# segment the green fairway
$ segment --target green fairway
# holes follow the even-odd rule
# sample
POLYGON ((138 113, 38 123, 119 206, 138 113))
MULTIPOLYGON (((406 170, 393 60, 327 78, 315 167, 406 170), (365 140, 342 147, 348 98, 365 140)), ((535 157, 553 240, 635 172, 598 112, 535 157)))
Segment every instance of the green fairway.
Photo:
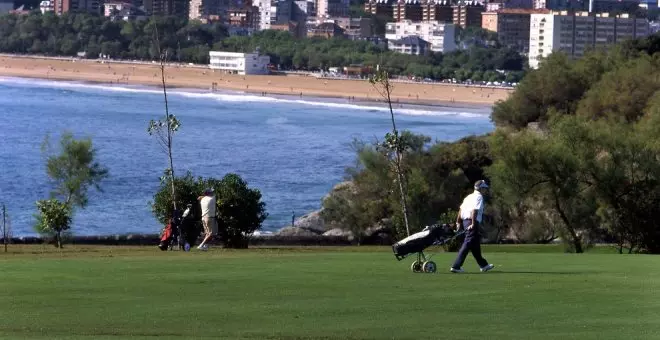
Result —
POLYGON ((213 250, 208 252, 160 252, 154 247, 135 248, 70 246, 61 253, 42 246, 22 247, 18 253, 0 254, 0 338, 22 339, 195 338, 230 339, 607 339, 660 339, 660 256, 608 254, 604 251, 577 255, 551 251, 539 252, 544 247, 486 246, 485 257, 497 267, 490 273, 480 273, 471 255, 467 258, 464 275, 447 272, 456 253, 439 253, 432 258, 439 266, 436 274, 414 274, 409 269, 412 258, 397 262, 388 247, 257 249, 238 251, 213 250))

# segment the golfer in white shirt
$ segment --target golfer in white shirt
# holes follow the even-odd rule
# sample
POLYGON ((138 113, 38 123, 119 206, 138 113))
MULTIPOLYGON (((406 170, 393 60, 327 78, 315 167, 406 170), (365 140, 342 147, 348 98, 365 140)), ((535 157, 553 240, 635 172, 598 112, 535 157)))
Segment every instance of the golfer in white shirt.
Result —
POLYGON ((464 272, 462 266, 467 256, 468 252, 471 252, 478 264, 482 272, 486 272, 494 268, 494 265, 488 263, 483 257, 481 253, 480 241, 480 229, 483 218, 484 204, 483 193, 487 191, 488 187, 487 183, 483 180, 478 180, 474 186, 474 192, 466 197, 460 207, 457 218, 457 229, 465 228, 466 232, 465 239, 460 249, 457 257, 450 270, 455 273, 460 273, 464 272))
POLYGON ((203 196, 199 196, 198 199, 200 203, 202 214, 202 221, 205 237, 197 249, 203 250, 208 250, 207 242, 214 236, 218 234, 218 228, 216 216, 216 199, 214 195, 214 191, 211 187, 205 190, 205 191, 203 196))

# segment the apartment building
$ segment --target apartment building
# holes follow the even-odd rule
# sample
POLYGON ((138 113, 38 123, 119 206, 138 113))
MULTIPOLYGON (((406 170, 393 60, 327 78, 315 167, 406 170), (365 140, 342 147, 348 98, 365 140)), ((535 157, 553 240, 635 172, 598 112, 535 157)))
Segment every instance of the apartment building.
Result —
POLYGON ((454 10, 453 6, 453 2, 449 0, 427 0, 422 3, 422 20, 425 21, 453 22, 454 15, 453 14, 454 10))
POLYGON ((308 17, 316 17, 316 11, 315 2, 306 0, 298 0, 293 2, 293 12, 292 19, 299 22, 304 23, 308 17))
POLYGON ((415 55, 425 55, 429 50, 430 44, 417 36, 411 36, 396 40, 392 40, 388 41, 388 49, 399 53, 415 55))
MULTIPOLYGON (((197 20, 214 16, 218 16, 228 23, 230 13, 228 12, 232 9, 241 8, 246 5, 243 1, 221 0, 190 0, 188 14, 190 20, 197 20)), ((161 0, 144 0, 147 1, 163 1, 161 0)), ((186 1, 184 0, 174 0, 177 1, 186 1)))
POLYGON ((368 38, 373 36, 373 23, 371 18, 363 17, 332 17, 327 19, 319 18, 312 18, 306 23, 311 27, 317 26, 323 23, 333 23, 343 30, 343 35, 354 40, 358 40, 364 38, 368 38))
POLYGON ((109 17, 113 15, 113 13, 117 13, 120 12, 125 9, 129 9, 133 7, 131 3, 130 2, 122 1, 106 1, 103 6, 104 10, 103 9, 103 13, 105 17, 109 17))
POLYGON ((493 12, 486 12, 482 13, 482 28, 497 33, 499 42, 504 45, 514 48, 519 52, 525 54, 529 51, 530 31, 530 25, 531 15, 535 13, 542 14, 547 14, 552 12, 550 10, 542 9, 528 9, 506 8, 493 12))
POLYGON ((258 28, 259 21, 258 12, 258 8, 255 6, 246 7, 239 8, 232 8, 227 11, 228 23, 230 27, 244 28, 253 30, 258 28))
POLYGON ((399 0, 393 4, 393 19, 396 21, 402 21, 406 20, 415 21, 423 21, 423 10, 422 5, 420 0, 399 0))
POLYGON ((218 51, 210 51, 209 54, 210 59, 209 64, 210 69, 222 71, 226 73, 244 75, 257 74, 257 75, 270 73, 269 72, 268 66, 270 62, 270 57, 266 55, 261 55, 258 53, 241 53, 218 51))
POLYGON ((326 38, 339 37, 344 35, 344 30, 340 26, 333 22, 324 22, 317 25, 307 27, 307 31, 306 36, 310 38, 315 37, 326 38))
POLYGON ((393 17, 393 5, 396 0, 369 0, 365 2, 364 7, 365 12, 368 13, 379 16, 393 17))
POLYGON ((431 51, 444 53, 452 51, 456 49, 455 36, 455 25, 451 23, 443 23, 435 21, 414 22, 409 20, 405 20, 400 22, 392 22, 386 24, 386 34, 385 36, 388 41, 399 41, 407 37, 416 36, 429 43, 431 51))
POLYGON ((496 0, 485 3, 486 11, 489 12, 495 11, 507 8, 530 9, 534 9, 534 4, 536 0, 496 0))
MULTIPOLYGON (((48 9, 52 9, 56 14, 60 15, 64 13, 71 12, 84 12, 96 14, 101 14, 102 10, 102 6, 100 0, 51 0, 48 9)), ((43 3, 42 8, 47 7, 43 3)))
POLYGON ((281 25, 286 25, 291 21, 296 19, 296 16, 300 16, 301 12, 300 13, 301 8, 292 0, 258 0, 257 5, 259 13, 259 30, 271 29, 271 25, 279 25, 279 30, 284 26, 281 25))
POLYGON ((544 14, 532 14, 530 21, 529 64, 531 68, 538 68, 540 61, 555 51, 560 51, 572 58, 578 58, 584 55, 589 49, 604 48, 626 40, 644 37, 650 35, 649 24, 647 18, 636 18, 627 14, 612 16, 606 13, 598 13, 578 12, 570 15, 567 11, 544 14))
POLYGON ((474 0, 468 1, 461 1, 456 4, 452 6, 453 10, 453 21, 454 25, 459 26, 463 28, 470 27, 480 27, 482 20, 481 15, 485 10, 485 6, 483 2, 478 1, 474 0))
POLYGON ((541 9, 548 9, 556 11, 587 11, 593 13, 617 12, 622 13, 627 13, 631 14, 635 13, 640 6, 640 0, 534 0, 534 8, 541 9))
POLYGON ((345 17, 349 15, 350 0, 316 0, 316 11, 317 17, 322 19, 332 17, 345 17))
POLYGON ((187 0, 144 0, 143 2, 145 10, 149 15, 165 15, 184 16, 188 16, 190 8, 187 0))

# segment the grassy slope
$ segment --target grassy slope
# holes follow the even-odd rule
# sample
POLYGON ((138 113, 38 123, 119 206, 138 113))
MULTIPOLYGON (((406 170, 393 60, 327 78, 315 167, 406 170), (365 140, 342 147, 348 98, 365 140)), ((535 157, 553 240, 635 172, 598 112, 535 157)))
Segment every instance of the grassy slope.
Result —
MULTIPOLYGON (((600 339, 660 339, 660 271, 660 257, 607 254, 516 253, 526 248, 504 246, 486 248, 486 258, 498 266, 494 272, 479 274, 473 259, 469 256, 465 268, 472 273, 459 275, 446 272, 455 254, 434 254, 440 272, 433 274, 414 274, 408 269, 412 258, 397 263, 388 248, 263 249, 246 251, 174 252, 163 253, 152 248, 72 247, 60 254, 39 246, 18 248, 18 253, 0 255, 0 338, 82 339, 139 338, 290 339, 600 339)), ((554 249, 535 247, 534 251, 554 249)))

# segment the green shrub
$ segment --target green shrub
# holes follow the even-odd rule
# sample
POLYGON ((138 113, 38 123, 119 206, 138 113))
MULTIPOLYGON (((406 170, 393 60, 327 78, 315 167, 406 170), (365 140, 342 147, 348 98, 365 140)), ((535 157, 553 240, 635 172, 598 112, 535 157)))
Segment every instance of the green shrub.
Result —
MULTIPOLYGON (((201 219, 199 203, 197 199, 206 188, 214 188, 216 197, 216 213, 218 221, 218 236, 222 242, 224 247, 235 248, 247 248, 250 235, 259 228, 268 215, 265 210, 265 203, 261 201, 261 192, 256 189, 250 189, 245 181, 238 175, 229 173, 220 180, 212 178, 194 178, 189 171, 185 176, 175 178, 175 188, 177 209, 183 211, 187 204, 192 204, 195 219, 201 219)), ((154 216, 165 225, 173 212, 170 179, 166 176, 162 181, 151 205, 154 216)))

